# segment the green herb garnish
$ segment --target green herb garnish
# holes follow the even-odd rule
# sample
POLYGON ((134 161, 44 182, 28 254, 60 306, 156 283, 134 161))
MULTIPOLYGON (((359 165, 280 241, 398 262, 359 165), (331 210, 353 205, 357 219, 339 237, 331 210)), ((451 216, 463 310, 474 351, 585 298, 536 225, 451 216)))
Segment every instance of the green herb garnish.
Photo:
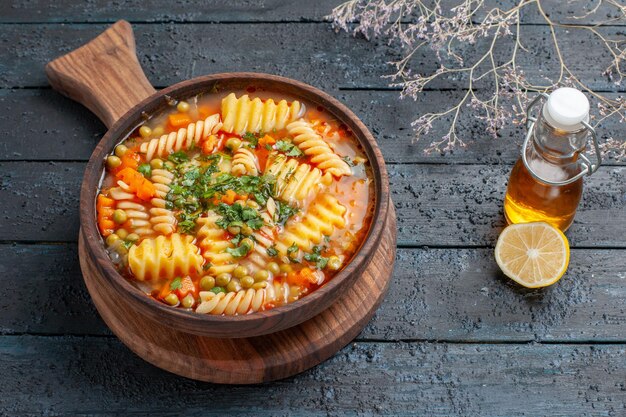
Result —
POLYGON ((300 157, 304 155, 304 154, 297 146, 290 142, 285 140, 280 140, 276 142, 276 149, 284 153, 288 156, 293 157, 300 157))
POLYGON ((200 212, 194 213, 190 213, 183 211, 177 214, 178 220, 178 228, 182 233, 187 234, 191 234, 194 230, 196 225, 195 221, 199 216, 200 212))
POLYGON ((308 253, 304 254, 304 259, 315 264, 318 269, 324 269, 328 262, 328 258, 321 256, 322 247, 318 246, 313 246, 312 253, 308 253))
POLYGON ((179 151, 173 153, 168 156, 168 160, 174 163, 179 164, 183 162, 189 161, 189 158, 187 154, 183 151, 179 151))
POLYGON ((346 156, 341 159, 343 160, 351 167, 352 167, 356 166, 355 162, 348 156, 346 156))
POLYGON ((269 247, 268 247, 266 251, 269 257, 274 257, 278 255, 278 252, 275 246, 273 245, 269 247))
POLYGON ((246 256, 251 249, 250 245, 246 244, 248 243, 244 243, 239 246, 235 248, 226 248, 226 252, 232 255, 232 256, 236 258, 240 258, 246 256))
POLYGON ((180 277, 176 277, 170 284, 170 290, 173 291, 177 290, 182 288, 182 284, 181 279, 180 277))
POLYGON ((251 148, 256 148, 258 144, 259 138, 261 136, 256 136, 252 133, 250 132, 246 132, 242 137, 243 140, 247 142, 247 146, 251 148))
POLYGON ((139 166, 137 170, 137 171, 143 175, 144 177, 149 178, 151 177, 151 172, 152 170, 150 164, 146 163, 144 163, 140 165, 139 166))
POLYGON ((276 211, 278 214, 278 223, 284 224, 288 219, 298 213, 299 209, 295 207, 292 207, 286 203, 276 200, 276 211))
POLYGON ((262 227, 264 223, 258 211, 250 207, 244 206, 238 203, 231 205, 220 203, 216 210, 222 217, 222 218, 215 222, 219 227, 225 229, 231 226, 242 226, 244 223, 254 230, 258 230, 262 227))

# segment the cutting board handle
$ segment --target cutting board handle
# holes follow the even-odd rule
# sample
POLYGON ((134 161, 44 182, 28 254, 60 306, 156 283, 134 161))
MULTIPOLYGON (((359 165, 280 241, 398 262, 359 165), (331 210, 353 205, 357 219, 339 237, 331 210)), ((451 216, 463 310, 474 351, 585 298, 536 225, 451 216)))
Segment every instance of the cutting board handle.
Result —
POLYGON ((81 47, 48 63, 45 69, 49 82, 54 89, 89 108, 109 128, 132 107, 155 92, 155 90, 147 79, 137 59, 134 34, 128 21, 120 20, 94 39, 81 47))

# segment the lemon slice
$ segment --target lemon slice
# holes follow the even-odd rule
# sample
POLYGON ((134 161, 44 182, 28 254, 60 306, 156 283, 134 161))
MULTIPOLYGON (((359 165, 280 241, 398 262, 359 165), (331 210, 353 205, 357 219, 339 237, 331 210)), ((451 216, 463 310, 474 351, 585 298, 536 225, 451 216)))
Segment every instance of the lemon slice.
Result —
POLYGON ((548 286, 557 282, 566 272, 569 262, 570 253, 568 240, 560 230, 544 222, 532 222, 534 223, 514 224, 506 227, 499 236, 495 250, 496 261, 505 275, 522 285, 529 288, 536 288, 548 286))

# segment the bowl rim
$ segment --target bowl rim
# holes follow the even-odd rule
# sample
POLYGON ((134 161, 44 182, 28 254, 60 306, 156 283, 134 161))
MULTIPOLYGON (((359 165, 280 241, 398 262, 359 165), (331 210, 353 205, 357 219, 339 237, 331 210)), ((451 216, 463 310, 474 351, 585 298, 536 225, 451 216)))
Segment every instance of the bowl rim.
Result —
MULTIPOLYGON (((367 266, 380 240, 388 213, 390 201, 389 196, 388 176, 382 153, 369 129, 348 107, 329 94, 317 88, 293 79, 264 73, 250 72, 227 72, 196 77, 157 91, 131 108, 111 126, 95 147, 88 162, 81 185, 80 204, 80 224, 90 256, 95 260, 98 268, 107 282, 125 292, 144 307, 170 320, 180 323, 185 322, 185 327, 206 326, 206 331, 198 330, 203 334, 212 335, 216 333, 222 334, 225 324, 246 323, 250 325, 292 313, 297 310, 305 311, 307 306, 315 310, 314 306, 321 298, 329 296, 332 291, 338 293, 331 296, 333 302, 344 291, 335 291, 362 267, 367 266), (126 138, 142 121, 142 116, 149 107, 153 106, 166 96, 183 98, 193 96, 184 90, 212 83, 242 81, 248 80, 288 85, 298 91, 285 93, 297 97, 308 94, 333 106, 332 113, 349 127, 367 155, 375 183, 373 188, 374 204, 370 227, 360 247, 343 269, 328 282, 299 300, 267 310, 243 315, 219 315, 201 314, 168 306, 148 296, 119 273, 109 258, 96 224, 96 199, 104 167, 104 157, 110 153, 114 146, 126 138), (211 324, 220 324, 220 331, 211 332, 211 324)), ((313 317, 315 313, 285 327, 290 327, 313 317)), ((244 334, 229 337, 248 337, 244 334)))

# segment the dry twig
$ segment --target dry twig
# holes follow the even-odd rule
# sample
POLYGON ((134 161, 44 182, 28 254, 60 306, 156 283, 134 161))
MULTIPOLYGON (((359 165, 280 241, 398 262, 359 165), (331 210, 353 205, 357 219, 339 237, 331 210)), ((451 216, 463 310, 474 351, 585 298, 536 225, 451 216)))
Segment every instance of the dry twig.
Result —
MULTIPOLYGON (((446 11, 442 10, 441 0, 351 0, 335 8, 329 17, 335 28, 362 35, 369 39, 373 37, 386 37, 390 44, 400 44, 404 58, 392 63, 395 73, 385 76, 391 80, 391 85, 402 88, 401 96, 417 99, 418 95, 437 80, 453 79, 465 83, 458 88, 465 93, 457 103, 443 111, 426 113, 413 122, 417 140, 428 133, 435 122, 449 123, 447 133, 427 147, 425 152, 446 152, 458 147, 466 147, 467 141, 459 137, 457 124, 464 109, 470 107, 473 115, 485 123, 487 132, 495 137, 498 130, 511 121, 522 122, 529 93, 548 91, 562 85, 569 85, 587 92, 597 102, 599 117, 593 122, 597 125, 609 117, 617 118, 620 123, 626 121, 626 103, 622 97, 614 98, 592 90, 566 62, 562 54, 562 45, 574 31, 588 31, 597 42, 597 47, 604 48, 610 58, 608 66, 599 71, 617 86, 621 86, 626 76, 626 41, 624 37, 613 39, 606 35, 603 26, 626 20, 626 5, 617 0, 596 0, 583 15, 571 17, 573 24, 557 23, 545 11, 541 0, 520 0, 508 9, 486 7, 485 0, 460 0, 457 5, 446 11), (551 46, 554 51, 556 70, 553 80, 541 83, 529 80, 525 73, 520 55, 530 52, 522 30, 521 13, 530 12, 533 7, 549 29, 551 46), (438 69, 429 74, 413 73, 410 67, 417 52, 426 47, 433 50, 439 65, 438 69), (601 6, 611 8, 616 18, 594 25, 577 24, 580 19, 596 14, 601 6), (484 42, 484 48, 477 47, 484 42)), ((610 137, 603 145, 604 150, 619 158, 626 158, 626 143, 610 137)))

